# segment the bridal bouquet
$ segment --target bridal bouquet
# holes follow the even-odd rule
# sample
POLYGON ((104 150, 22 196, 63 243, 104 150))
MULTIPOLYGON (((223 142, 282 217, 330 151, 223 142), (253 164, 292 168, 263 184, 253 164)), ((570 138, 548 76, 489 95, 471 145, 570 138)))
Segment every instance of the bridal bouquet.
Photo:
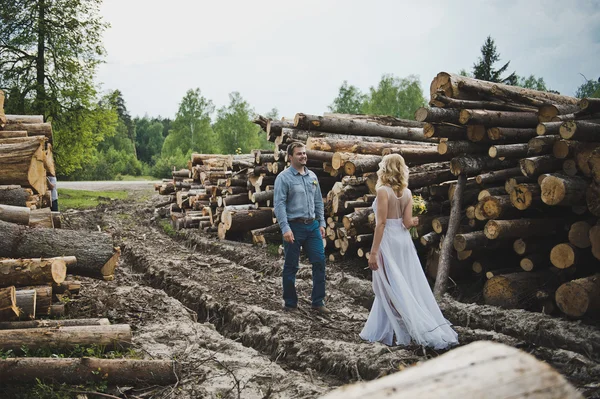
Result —
MULTIPOLYGON (((423 214, 427 212, 425 199, 424 201, 421 195, 412 195, 413 203, 412 210, 413 216, 415 216, 423 214)), ((418 233, 416 227, 412 227, 409 229, 412 239, 418 239, 418 233)))

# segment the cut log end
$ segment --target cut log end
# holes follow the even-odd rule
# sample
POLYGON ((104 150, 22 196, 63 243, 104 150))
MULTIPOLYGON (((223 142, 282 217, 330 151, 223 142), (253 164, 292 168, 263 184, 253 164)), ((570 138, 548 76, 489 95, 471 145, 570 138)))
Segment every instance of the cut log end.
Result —
POLYGON ((550 259, 552 264, 556 267, 560 269, 564 269, 568 268, 572 266, 576 263, 576 253, 575 249, 571 244, 567 243, 562 243, 553 247, 550 254, 550 259))
POLYGON ((121 252, 119 247, 116 247, 113 255, 106 263, 101 269, 100 271, 105 281, 112 281, 114 278, 114 270, 116 269, 121 252))

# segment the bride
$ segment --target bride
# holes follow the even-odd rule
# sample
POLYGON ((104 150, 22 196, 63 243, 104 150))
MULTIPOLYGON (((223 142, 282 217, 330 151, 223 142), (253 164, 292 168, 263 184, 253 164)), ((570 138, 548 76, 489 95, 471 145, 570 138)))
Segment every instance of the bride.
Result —
POLYGON ((392 345, 395 337, 395 343, 399 345, 409 345, 413 341, 420 345, 441 349, 458 344, 457 334, 443 316, 434 298, 423 271, 408 229, 418 224, 418 218, 412 216, 413 201, 411 192, 408 188, 408 169, 402 156, 395 154, 384 156, 379 166, 376 199, 373 204, 376 218, 376 225, 373 242, 368 262, 369 268, 373 271, 372 280, 375 299, 369 316, 360 336, 364 340, 392 345))

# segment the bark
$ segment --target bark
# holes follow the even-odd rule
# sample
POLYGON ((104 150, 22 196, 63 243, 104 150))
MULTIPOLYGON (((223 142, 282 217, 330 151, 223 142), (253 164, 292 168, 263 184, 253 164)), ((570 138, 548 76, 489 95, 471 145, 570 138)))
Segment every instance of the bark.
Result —
POLYGON ((440 234, 439 234, 435 232, 430 232, 420 237, 420 243, 425 247, 434 247, 434 248, 438 247, 441 238, 440 234))
POLYGON ((367 382, 362 382, 336 389, 323 397, 323 399, 352 399, 359 398, 370 399, 386 397, 397 398, 442 397, 448 399, 458 399, 466 397, 485 397, 489 399, 542 399, 582 399, 583 397, 563 376, 544 362, 525 352, 507 345, 488 341, 477 341, 397 373, 367 382), (490 379, 490 375, 494 375, 495 379, 490 379))
POLYGON ((96 326, 80 326, 49 328, 35 328, 23 330, 0 330, 0 340, 3 344, 3 350, 11 349, 15 350, 25 346, 32 350, 49 347, 56 348, 71 348, 77 346, 89 346, 93 345, 106 346, 107 349, 111 349, 130 346, 132 337, 130 326, 124 324, 118 325, 96 326))
POLYGON ((0 185, 0 204, 23 207, 32 207, 36 204, 37 200, 33 194, 32 190, 27 188, 23 188, 18 185, 0 185))
POLYGON ((476 178, 477 183, 481 185, 489 184, 498 182, 502 182, 511 177, 518 176, 522 176, 520 168, 516 167, 512 168, 504 169, 489 172, 477 175, 476 178))
POLYGON ((475 175, 484 170, 499 170, 509 168, 515 166, 516 161, 512 160, 501 160, 489 158, 488 156, 459 156, 451 160, 451 171, 454 176, 465 175, 475 175))
POLYGON ((528 141, 528 146, 530 150, 532 155, 539 155, 552 153, 553 148, 555 141, 559 140, 559 136, 541 136, 533 138, 528 141))
POLYGON ((559 170, 562 166, 562 161, 556 158, 552 155, 543 155, 534 157, 524 158, 519 161, 520 167, 523 175, 530 177, 536 177, 542 174, 547 173, 551 173, 559 170))
POLYGON ((462 100, 456 99, 439 94, 435 94, 429 102, 434 104, 438 107, 442 107, 464 109, 479 109, 503 111, 507 111, 536 112, 538 108, 534 107, 500 101, 466 100, 462 100))
POLYGON ((223 206, 240 205, 246 204, 250 204, 251 200, 249 199, 248 194, 247 192, 233 195, 229 195, 224 198, 223 199, 223 206))
POLYGON ((261 208, 254 210, 240 210, 238 211, 224 210, 221 216, 221 220, 225 225, 226 230, 232 232, 244 232, 272 225, 273 221, 273 212, 271 208, 261 208))
POLYGON ((439 154, 444 155, 455 156, 467 154, 485 154, 488 150, 489 146, 485 144, 479 143, 475 143, 471 141, 443 141, 438 144, 437 150, 439 154))
POLYGON ((539 123, 536 128, 536 133, 538 136, 551 135, 559 135, 560 129, 561 124, 562 126, 562 122, 545 122, 543 123, 539 123))
POLYGON ((325 132, 337 133, 364 136, 375 136, 406 140, 426 141, 430 140, 424 136, 422 128, 411 128, 400 126, 387 126, 361 120, 353 120, 300 114, 296 114, 294 121, 295 127, 298 129, 315 130, 325 132))
POLYGON ((460 111, 459 123, 463 124, 480 125, 503 127, 524 128, 535 128, 538 124, 538 118, 536 113, 532 112, 521 112, 499 111, 475 110, 464 109, 460 111))
POLYGON ((508 274, 496 276, 486 281, 483 291, 484 300, 487 305, 492 305, 510 309, 517 308, 528 309, 535 305, 533 300, 535 292, 543 288, 554 288, 558 287, 558 281, 555 274, 547 271, 541 272, 524 272, 508 274))
POLYGON ((41 137, 28 137, 24 138, 5 139, 0 141, 0 169, 2 172, 0 175, 0 184, 16 184, 25 187, 30 187, 34 189, 36 193, 45 194, 47 187, 46 172, 44 164, 45 157, 44 146, 45 138, 41 137))
POLYGON ((600 99, 596 98, 584 98, 579 101, 578 105, 580 109, 580 110, 584 111, 588 113, 595 113, 600 112, 600 99))
POLYGON ((0 330, 16 330, 20 329, 43 328, 59 327, 78 326, 105 325, 110 325, 110 321, 106 318, 90 318, 88 319, 70 319, 54 320, 50 319, 25 321, 16 321, 0 322, 0 330))
POLYGON ((19 309, 19 317, 22 319, 35 319, 36 309, 36 301, 37 291, 33 289, 18 289, 16 292, 16 305, 19 309))
POLYGON ((421 127, 423 127, 423 123, 412 120, 403 119, 390 116, 382 115, 367 115, 345 114, 324 112, 324 117, 332 118, 347 119, 361 120, 368 121, 379 124, 389 126, 421 127))
POLYGON ((467 128, 467 138, 472 141, 475 142, 488 142, 490 141, 487 135, 486 127, 483 125, 468 125, 467 128))
POLYGON ((264 203, 267 201, 272 201, 274 197, 274 191, 272 190, 267 190, 269 191, 256 192, 252 194, 251 201, 254 203, 264 203))
POLYGON ((487 222, 484 230, 485 234, 489 239, 508 238, 545 237, 553 235, 559 231, 564 222, 562 219, 543 218, 545 219, 527 219, 505 220, 491 220, 487 222))
POLYGON ((494 219, 509 218, 512 216, 518 217, 519 216, 517 211, 512 205, 509 195, 503 195, 501 196, 491 196, 486 198, 482 200, 483 204, 483 212, 487 219, 494 219))
POLYGON ((600 142, 600 124, 584 121, 566 121, 560 126, 559 131, 561 138, 569 140, 600 142))
POLYGON ((435 123, 446 123, 459 124, 459 120, 460 110, 455 109, 435 108, 430 108, 420 107, 415 113, 415 120, 422 122, 435 123))
POLYGON ((1 131, 0 129, 0 139, 14 138, 27 137, 27 131, 1 131))
POLYGON ((5 126, 3 130, 6 131, 27 131, 27 135, 30 137, 35 136, 45 136, 48 140, 52 140, 53 133, 51 123, 10 123, 5 126))
POLYGON ((510 193, 510 201, 513 206, 517 209, 521 211, 529 208, 533 205, 541 202, 541 190, 538 184, 533 183, 529 184, 525 183, 526 184, 520 184, 515 186, 510 193))
POLYGON ((61 284, 66 278, 67 265, 76 263, 76 257, 59 257, 46 259, 41 258, 35 259, 0 259, 0 274, 3 276, 0 285, 4 287, 13 285, 16 286, 39 285, 47 283, 61 284))
POLYGON ((528 144, 524 143, 518 144, 494 145, 489 147, 488 154, 491 158, 517 158, 529 156, 534 154, 530 150, 528 144))
POLYGON ((104 233, 54 229, 34 229, 0 221, 0 242, 7 244, 0 246, 0 256, 13 258, 48 257, 62 256, 68 254, 77 258, 77 263, 68 266, 69 273, 90 277, 112 280, 114 276, 114 272, 120 253, 119 248, 114 248, 111 236, 104 233))
POLYGON ((53 155, 52 146, 49 142, 47 145, 46 154, 44 162, 45 167, 48 175, 52 176, 56 176, 55 164, 53 155))
POLYGON ((378 170, 382 158, 379 156, 365 156, 353 160, 349 160, 344 163, 343 168, 346 175, 358 175, 370 172, 374 172, 378 170))
POLYGON ((596 183, 589 184, 586 194, 586 200, 587 206, 589 210, 592 214, 596 216, 600 216, 600 184, 596 183))
POLYGON ((16 291, 14 286, 4 288, 0 288, 0 320, 11 320, 20 315, 20 312, 16 304, 16 291))
POLYGON ((579 106, 574 104, 563 105, 557 104, 546 104, 539 107, 538 116, 539 122, 551 122, 556 117, 560 115, 570 114, 576 112, 580 110, 579 106))
POLYGON ((46 317, 50 316, 52 304, 52 287, 49 285, 41 285, 39 286, 33 286, 21 287, 17 288, 17 305, 20 307, 18 303, 19 299, 19 295, 21 291, 35 291, 35 313, 33 318, 42 317, 46 317))
POLYGON ((467 179, 465 175, 459 175, 456 189, 452 201, 452 205, 449 224, 447 232, 441 248, 438 268, 434 292, 436 298, 441 299, 447 288, 447 281, 449 274, 450 262, 450 258, 453 242, 460 223, 460 214, 462 207, 462 199, 464 188, 467 179))
POLYGON ((281 230, 279 224, 275 223, 268 226, 252 230, 251 231, 252 238, 253 244, 258 245, 266 245, 267 243, 265 237, 265 235, 269 234, 276 235, 281 239, 281 230))
POLYGON ((494 95, 503 96, 522 103, 540 106, 550 103, 552 104, 567 105, 575 105, 579 102, 577 98, 562 95, 544 91, 540 91, 496 83, 492 88, 492 92, 494 95))
POLYGON ((269 139, 269 141, 273 141, 274 137, 281 135, 283 128, 290 128, 294 127, 294 121, 282 121, 268 120, 266 128, 266 132, 269 139))
POLYGON ((519 128, 497 127, 493 127, 486 130, 489 140, 497 141, 516 142, 516 143, 526 141, 532 138, 536 137, 536 129, 530 128, 519 128))
POLYGON ((499 186, 497 187, 490 187, 490 188, 479 191, 477 198, 477 201, 480 201, 488 197, 492 196, 503 195, 507 194, 505 187, 499 186))
POLYGON ((561 285, 557 290, 555 296, 556 302, 560 310, 568 316, 575 318, 580 318, 588 314, 594 314, 600 312, 600 274, 596 274, 588 277, 574 280, 561 285))
POLYGON ((148 385, 170 385, 176 383, 178 379, 176 374, 177 370, 174 362, 170 360, 107 359, 89 358, 10 358, 0 360, 0 382, 7 383, 13 383, 17 381, 21 383, 35 384, 38 379, 44 381, 52 381, 59 384, 80 385, 91 383, 103 383, 111 385, 129 386, 148 385))
POLYGON ((373 209, 369 207, 370 208, 365 208, 359 209, 352 213, 344 216, 342 221, 344 228, 348 229, 355 228, 361 225, 367 224, 368 216, 373 213, 373 209))
POLYGON ((7 222, 14 223, 27 226, 29 223, 31 210, 27 207, 21 206, 1 205, 0 203, 0 220, 7 222))
POLYGON ((423 128, 424 136, 427 138, 447 138, 451 140, 467 140, 467 129, 463 126, 459 126, 444 124, 425 123, 423 128))
POLYGON ((14 115, 8 114, 10 115, 6 115, 7 120, 7 124, 13 124, 17 123, 24 124, 39 124, 44 123, 43 119, 43 115, 14 115))
POLYGON ((589 237, 591 246, 591 250, 592 254, 596 259, 600 260, 600 223, 596 224, 596 225, 591 227, 589 233, 589 237))
POLYGON ((586 192, 588 185, 587 181, 579 177, 574 176, 572 177, 554 175, 545 178, 542 182, 541 187, 541 199, 545 204, 555 206, 571 206, 584 204, 586 192))

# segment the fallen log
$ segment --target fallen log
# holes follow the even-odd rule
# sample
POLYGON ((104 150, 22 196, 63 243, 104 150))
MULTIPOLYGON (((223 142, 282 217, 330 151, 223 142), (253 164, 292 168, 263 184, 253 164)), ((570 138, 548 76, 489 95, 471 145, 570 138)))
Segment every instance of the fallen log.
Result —
POLYGON ((32 290, 35 291, 35 309, 34 318, 41 317, 39 316, 47 317, 50 315, 52 304, 52 287, 49 285, 40 285, 34 286, 20 287, 16 288, 17 292, 17 302, 18 300, 20 291, 28 291, 32 290))
POLYGON ((19 309, 19 317, 22 319, 35 319, 36 311, 36 305, 37 291, 34 289, 18 289, 15 294, 16 298, 16 305, 19 309))
POLYGON ((559 131, 561 138, 568 140, 572 140, 592 142, 596 142, 600 141, 600 124, 584 121, 566 121, 560 126, 559 131))
POLYGON ((600 311, 600 274, 596 274, 585 278, 577 279, 563 284, 556 290, 555 299, 560 310, 568 316, 575 318, 580 318, 588 314, 596 313, 600 311))
POLYGON ((76 257, 60 257, 45 259, 41 258, 35 259, 0 259, 0 275, 2 275, 0 282, 0 286, 4 287, 13 285, 20 286, 39 285, 49 283, 61 284, 65 279, 68 265, 76 263, 76 257))
POLYGON ((415 120, 420 122, 437 123, 444 123, 459 124, 460 110, 455 109, 437 108, 430 108, 420 107, 415 113, 415 120))
POLYGON ((522 112, 500 111, 474 110, 464 109, 460 111, 459 123, 463 124, 472 124, 502 127, 527 128, 536 128, 539 122, 537 114, 534 112, 522 112))
POLYGON ((7 222, 19 224, 27 226, 29 223, 30 215, 31 211, 29 207, 24 206, 20 206, 4 205, 0 204, 0 220, 7 222))
POLYGON ((50 319, 23 321, 10 321, 0 322, 0 330, 13 330, 37 328, 67 327, 78 326, 108 325, 110 325, 110 321, 106 318, 88 318, 84 319, 68 319, 54 320, 50 319))
POLYGON ((52 140, 52 128, 51 123, 26 123, 14 122, 6 125, 3 130, 8 131, 27 131, 27 135, 30 137, 35 136, 45 136, 48 140, 52 140))
POLYGON ((501 101, 469 100, 462 100, 444 96, 438 93, 433 96, 430 101, 430 104, 443 108, 445 107, 463 109, 479 109, 503 111, 537 112, 537 108, 535 107, 501 101))
POLYGON ((554 172, 558 170, 562 167, 562 160, 556 158, 552 155, 544 155, 540 156, 532 157, 520 159, 519 164, 523 175, 530 177, 536 177, 542 174, 554 172))
POLYGON ((528 128, 520 128, 498 127, 493 127, 486 130, 489 139, 494 141, 513 142, 517 143, 530 140, 532 138, 536 137, 537 134, 536 129, 528 128))
POLYGON ((396 373, 368 382, 362 382, 336 389, 321 398, 324 399, 372 399, 385 397, 393 399, 410 398, 433 398, 460 399, 466 397, 485 397, 489 399, 523 399, 527 398, 570 399, 583 399, 582 395, 560 374, 546 363, 525 352, 507 345, 486 341, 477 341, 396 373), (490 379, 490 374, 497 377, 490 379))
POLYGON ((9 114, 5 116, 7 119, 7 124, 16 124, 14 123, 23 124, 39 124, 44 123, 43 115, 20 115, 9 114))
POLYGON ((586 191, 588 185, 587 181, 579 177, 574 176, 572 177, 552 175, 547 177, 542 181, 541 188, 541 199, 545 204, 555 206, 571 206, 584 204, 586 191))
POLYGON ((77 326, 50 328, 37 328, 13 330, 0 330, 0 341, 4 350, 10 349, 15 350, 19 349, 24 346, 30 350, 34 350, 42 348, 72 348, 76 346, 89 346, 93 345, 104 346, 108 349, 117 349, 130 346, 132 337, 130 326, 125 324, 118 324, 114 325, 77 326))
POLYGON ((441 155, 448 155, 455 156, 469 154, 485 154, 488 150, 490 146, 483 144, 479 143, 475 143, 471 141, 466 141, 443 141, 438 144, 437 152, 441 155))
POLYGON ((173 360, 108 359, 90 358, 37 358, 9 358, 0 360, 0 381, 4 384, 16 382, 30 384, 34 384, 38 381, 50 381, 60 384, 83 385, 91 383, 99 383, 124 386, 153 385, 170 385, 178 382, 177 369, 173 360))
POLYGON ((451 164, 450 168, 453 175, 458 176, 463 174, 468 175, 472 175, 477 174, 483 170, 500 170, 516 166, 516 160, 502 160, 489 158, 488 156, 461 156, 453 158, 450 162, 451 164))
POLYGON ((29 227, 42 228, 55 228, 54 221, 54 217, 50 207, 45 207, 47 208, 37 209, 31 210, 29 220, 29 227))
POLYGON ((109 280, 114 279, 114 273, 121 251, 113 246, 112 237, 106 233, 55 229, 36 229, 0 221, 0 239, 5 245, 0 246, 0 256, 11 258, 28 258, 35 257, 48 258, 70 254, 76 257, 77 263, 68 266, 69 273, 84 276, 109 280))
POLYGON ((260 209, 246 210, 238 210, 236 211, 225 209, 221 215, 221 222, 225 224, 225 229, 229 232, 246 232, 255 229, 261 228, 272 225, 273 221, 273 213, 272 208, 258 208, 260 209))
POLYGON ((2 172, 0 175, 0 184, 16 184, 26 187, 30 187, 34 189, 36 193, 43 194, 47 191, 46 169, 44 165, 45 155, 44 149, 45 137, 32 137, 5 139, 0 140, 0 169, 2 172))
POLYGON ((33 195, 32 189, 24 188, 18 185, 0 185, 0 204, 15 206, 26 207, 31 207, 37 204, 37 199, 33 195))
POLYGON ((484 232, 487 238, 491 239, 506 238, 521 238, 538 236, 540 237, 552 235, 556 233, 565 222, 561 219, 543 218, 545 219, 527 219, 505 220, 490 220, 485 224, 484 232))
POLYGON ((27 131, 6 131, 0 130, 0 139, 12 138, 23 137, 27 137, 27 131))
POLYGON ((550 272, 522 272, 496 276, 486 281, 483 291, 484 300, 487 305, 493 305, 509 309, 516 308, 530 309, 534 304, 533 300, 534 294, 538 289, 558 286, 558 281, 555 274, 550 272))
POLYGON ((447 138, 451 140, 464 140, 468 139, 467 134, 467 129, 463 126, 441 124, 425 123, 423 129, 424 135, 426 138, 430 138, 434 137, 439 138, 447 138))

